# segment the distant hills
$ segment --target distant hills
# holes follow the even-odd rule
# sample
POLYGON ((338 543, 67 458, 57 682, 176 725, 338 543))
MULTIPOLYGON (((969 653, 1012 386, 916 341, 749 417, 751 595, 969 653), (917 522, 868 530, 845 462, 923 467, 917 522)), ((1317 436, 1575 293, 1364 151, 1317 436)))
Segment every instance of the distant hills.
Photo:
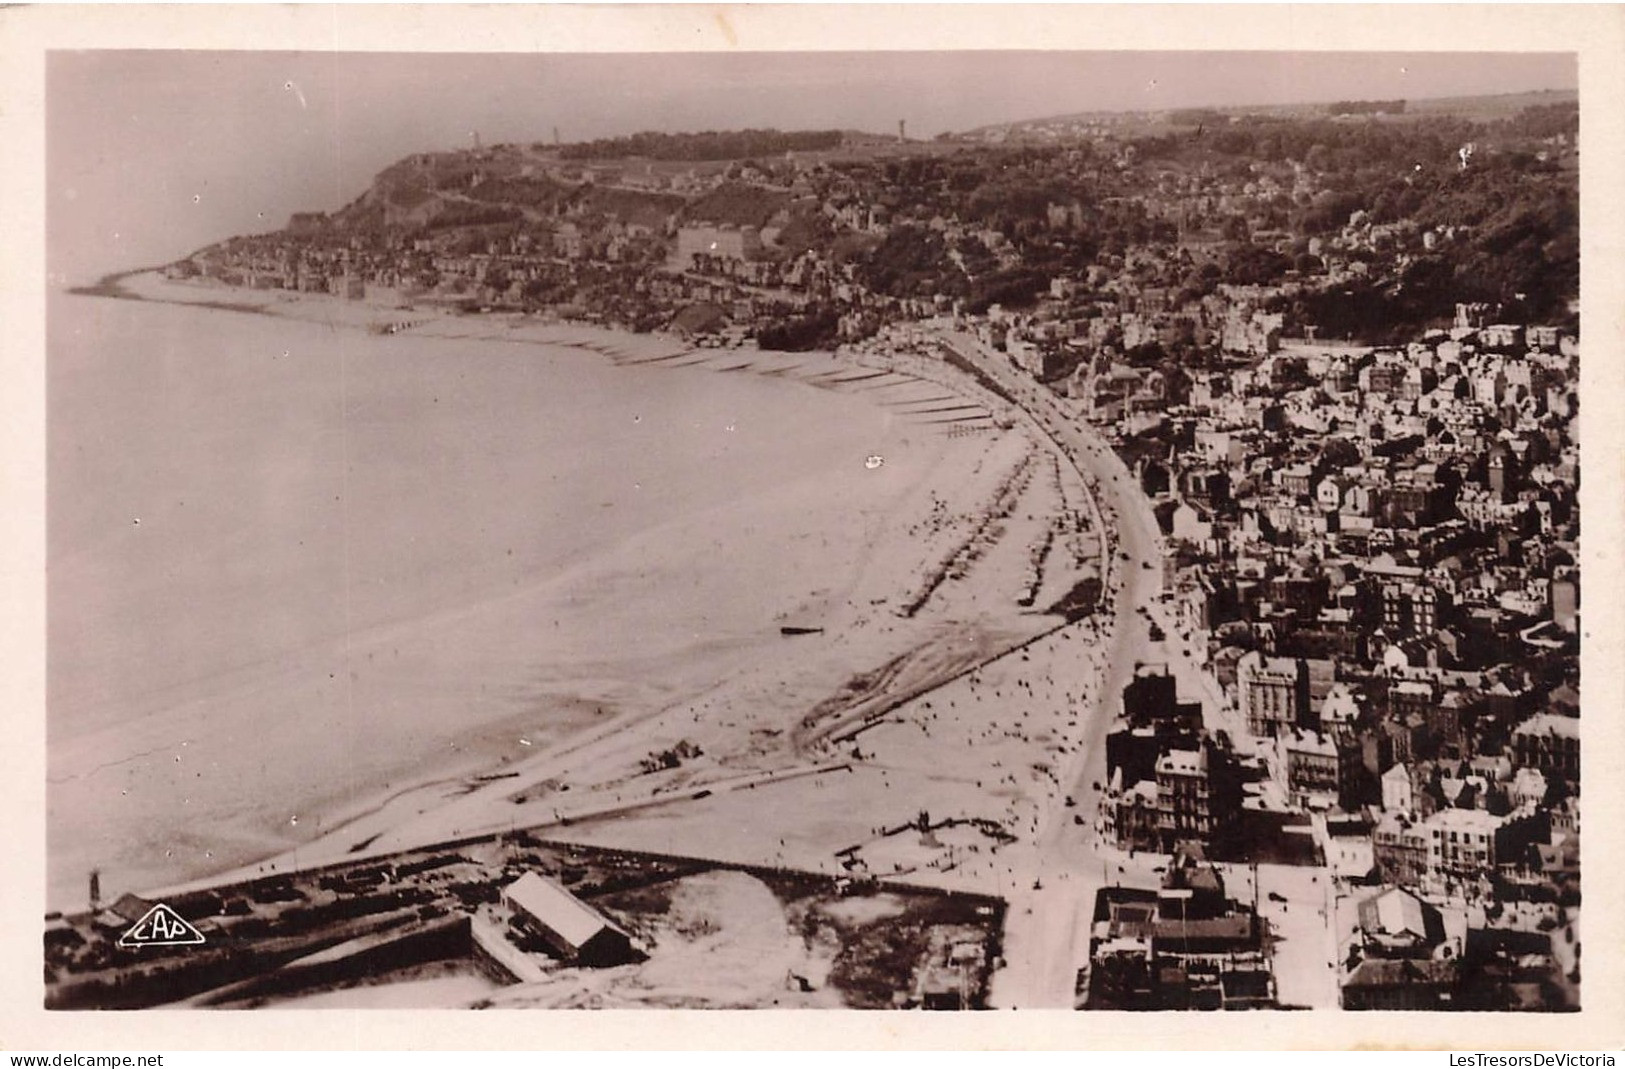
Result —
MULTIPOLYGON (((333 213, 296 213, 283 232, 229 239, 213 257, 271 285, 333 284, 340 267, 428 288, 441 287, 449 269, 509 298, 540 304, 599 293, 604 315, 649 310, 648 269, 692 260, 694 240, 737 249, 732 258, 788 264, 810 251, 888 300, 964 299, 968 309, 1030 300, 1054 278, 1105 265, 1120 271, 1134 248, 1178 245, 1232 282, 1272 286, 1288 277, 1329 280, 1286 311, 1337 336, 1412 333, 1463 301, 1502 304, 1538 321, 1563 322, 1578 285, 1578 95, 1554 91, 1432 100, 1352 100, 1255 108, 1191 108, 1156 112, 1080 113, 922 140, 849 131, 650 133, 577 144, 511 143, 413 154, 382 170, 363 194, 333 213), (519 284, 505 266, 490 284, 482 266, 494 257, 524 262, 519 284), (699 225, 756 229, 723 236, 681 232, 699 225)), ((1209 282, 1187 264, 1168 267, 1161 285, 1193 301, 1209 282)))
POLYGON ((709 131, 697 133, 668 133, 648 131, 622 137, 603 139, 561 146, 559 155, 565 159, 605 159, 642 158, 656 160, 701 161, 746 159, 755 156, 781 155, 788 151, 817 151, 840 147, 847 135, 839 130, 799 131, 786 132, 773 129, 748 129, 740 131, 709 131))
POLYGON ((392 230, 441 231, 522 225, 586 213, 612 218, 626 225, 658 230, 673 218, 744 226, 785 225, 797 216, 785 191, 751 179, 750 168, 792 155, 832 160, 937 154, 958 144, 1035 142, 1055 144, 1101 137, 1131 139, 1208 128, 1211 133, 1237 123, 1309 121, 1393 124, 1445 118, 1485 124, 1515 119, 1529 110, 1573 106, 1579 97, 1572 89, 1485 96, 1194 108, 1133 112, 1082 112, 996 124, 925 141, 851 130, 782 131, 773 129, 679 133, 647 132, 583 142, 514 144, 413 154, 384 169, 362 195, 334 213, 300 213, 287 228, 295 236, 392 230), (716 181, 744 168, 739 180, 716 181))
POLYGON ((1288 104, 1196 107, 1142 111, 1086 111, 985 125, 956 136, 974 140, 987 139, 991 134, 1008 136, 1067 127, 1109 126, 1127 133, 1155 133, 1159 128, 1193 126, 1203 117, 1217 117, 1224 121, 1249 117, 1288 120, 1339 118, 1358 118, 1379 121, 1402 121, 1426 118, 1453 118, 1482 123, 1513 118, 1528 107, 1578 103, 1578 91, 1556 89, 1503 94, 1403 100, 1312 102, 1288 104))

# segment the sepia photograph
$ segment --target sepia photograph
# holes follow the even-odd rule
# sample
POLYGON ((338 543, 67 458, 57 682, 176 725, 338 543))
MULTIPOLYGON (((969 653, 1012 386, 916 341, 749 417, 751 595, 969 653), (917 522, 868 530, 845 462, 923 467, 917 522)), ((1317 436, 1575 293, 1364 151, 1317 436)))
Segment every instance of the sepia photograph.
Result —
MULTIPOLYGON (((120 47, 51 47, 43 53, 42 624, 42 736, 43 910, 25 918, 45 981, 23 1000, 65 1025, 114 1010, 782 1010, 1062 1011, 1078 1023, 1318 1011, 1358 1034, 1363 1011, 1554 1017, 1618 1003, 1586 971, 1581 886, 1582 738, 1596 779, 1618 758, 1591 727, 1617 713, 1618 685, 1580 673, 1588 609, 1611 599, 1605 580, 1582 602, 1580 402, 1587 316, 1618 307, 1582 298, 1582 157, 1594 151, 1578 48, 1328 47, 777 47, 606 51, 565 45, 120 47)), ((1596 839, 1592 893, 1606 897, 1610 841, 1596 839)))

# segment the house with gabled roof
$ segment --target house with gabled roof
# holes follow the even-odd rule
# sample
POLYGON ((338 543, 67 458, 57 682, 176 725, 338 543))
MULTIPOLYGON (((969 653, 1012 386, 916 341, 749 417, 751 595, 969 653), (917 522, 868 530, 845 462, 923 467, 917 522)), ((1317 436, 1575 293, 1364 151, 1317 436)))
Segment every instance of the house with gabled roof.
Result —
POLYGON ((613 965, 628 962, 636 956, 628 933, 601 912, 577 897, 556 881, 535 872, 528 872, 503 890, 503 902, 511 912, 511 923, 521 934, 537 938, 553 953, 564 961, 584 965, 613 965))

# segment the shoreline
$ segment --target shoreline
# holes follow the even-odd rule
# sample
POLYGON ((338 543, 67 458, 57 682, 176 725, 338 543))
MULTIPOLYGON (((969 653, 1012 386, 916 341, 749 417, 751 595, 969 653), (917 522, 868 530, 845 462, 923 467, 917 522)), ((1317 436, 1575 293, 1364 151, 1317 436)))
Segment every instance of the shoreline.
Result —
MULTIPOLYGON (((606 357, 618 364, 625 358, 647 356, 658 348, 662 358, 705 353, 709 355, 757 350, 702 350, 671 333, 650 331, 644 335, 596 324, 516 312, 467 313, 432 303, 404 307, 345 298, 332 294, 238 287, 212 281, 178 280, 163 277, 159 268, 141 268, 105 276, 94 285, 69 289, 67 293, 271 316, 372 332, 413 335, 427 325, 455 323, 476 327, 475 336, 496 339, 503 335, 499 328, 556 331, 558 336, 514 338, 510 340, 562 347, 606 357)), ((833 353, 804 354, 834 357, 833 353)))
MULTIPOLYGON (((396 783, 387 791, 357 799, 324 816, 322 834, 292 849, 274 853, 246 866, 233 866, 212 875, 166 887, 170 891, 183 887, 215 885, 236 878, 250 878, 260 869, 276 864, 278 872, 286 872, 283 863, 296 861, 301 869, 351 855, 348 849, 337 855, 322 847, 364 838, 367 846, 379 841, 381 850, 405 849, 412 841, 391 841, 391 832, 403 832, 402 824, 424 824, 424 813, 390 823, 377 820, 402 807, 403 799, 414 805, 436 795, 426 814, 430 825, 440 809, 463 810, 473 818, 479 810, 513 793, 510 778, 523 770, 504 759, 452 775, 426 769, 409 783, 396 783), (462 790, 474 782, 474 791, 462 790), (479 780, 499 776, 483 784, 479 780)), ((775 365, 767 370, 752 367, 757 373, 775 377, 814 361, 823 367, 817 375, 835 379, 833 385, 792 374, 806 384, 828 389, 840 389, 842 369, 875 368, 875 363, 862 355, 761 353, 755 350, 702 350, 675 348, 677 340, 663 335, 632 335, 602 327, 563 323, 537 323, 505 316, 472 316, 438 313, 428 320, 413 325, 408 336, 506 341, 564 347, 606 358, 614 364, 640 365, 651 359, 670 364, 672 358, 688 355, 701 356, 699 362, 680 361, 676 366, 704 366, 717 360, 732 365, 746 359, 746 365, 708 368, 717 371, 732 371, 759 361, 775 365), (475 330, 448 335, 433 329, 451 324, 473 326, 475 330), (657 348, 663 355, 649 357, 657 348)), ((974 663, 920 689, 910 688, 886 701, 882 710, 862 716, 853 735, 861 748, 873 729, 884 730, 907 720, 923 701, 928 708, 932 695, 980 672, 989 665, 1065 632, 1066 639, 1076 630, 1064 618, 1050 617, 1038 632, 1011 636, 974 663)), ((152 272, 131 272, 116 279, 126 299, 199 306, 314 321, 361 330, 382 310, 325 294, 276 301, 268 307, 207 300, 170 300, 124 286, 124 282, 152 272), (334 310, 349 310, 349 315, 333 316, 334 310)), ((615 767, 616 751, 639 750, 668 722, 683 719, 668 709, 623 721, 621 716, 587 733, 593 737, 583 741, 577 732, 525 763, 543 769, 581 746, 598 746, 598 761, 606 770, 615 767)), ((1017 794, 1030 800, 1016 809, 1030 812, 1035 823, 1042 812, 1054 806, 1065 791, 1058 781, 1041 788, 1036 780, 1017 794), (1035 788, 1041 797, 1028 797, 1035 788)), ((951 391, 956 376, 949 374, 922 379, 890 366, 879 383, 890 386, 905 380, 951 391)), ((686 800, 680 787, 663 796, 659 787, 633 808, 653 805, 657 825, 666 817, 661 811, 686 800)), ((815 767, 826 754, 810 754, 803 760, 773 764, 762 771, 772 776, 782 776, 804 766, 815 767)), ((595 788, 587 793, 596 794, 608 811, 624 810, 628 804, 624 794, 595 788)), ((1017 435, 1044 455, 1056 446, 1025 426, 1017 435)), ((978 399, 979 393, 971 382, 958 382, 960 399, 978 399)), ((239 291, 223 286, 198 287, 187 296, 239 291)), ((527 807, 525 814, 531 826, 545 827, 557 821, 530 819, 541 815, 527 807)), ((1092 710, 1101 705, 1104 695, 1089 693, 1086 704, 1092 710)), ((577 830, 590 832, 594 817, 584 815, 577 830)), ((1100 503, 1086 490, 1085 495, 1098 520, 1100 503)), ((1109 532, 1101 536, 1100 554, 1107 555, 1109 532)), ((164 289, 190 284, 161 280, 164 289)), ((1087 641, 1099 646, 1106 637, 1094 636, 1087 641)), ((754 859, 769 862, 766 852, 757 852, 754 859)), ((718 765, 716 773, 727 776, 729 767, 718 765)), ((620 820, 622 829, 639 822, 620 820)), ((797 780, 794 789, 799 793, 806 785, 797 780)), ((583 808, 592 810, 594 799, 589 798, 583 808)), ((1026 823, 1026 818, 1011 817, 1018 823, 1026 823)), ((607 788, 614 788, 613 774, 607 788)))
POLYGON ((102 275, 96 282, 67 288, 64 293, 79 296, 98 296, 119 299, 142 299, 123 285, 124 280, 144 274, 161 272, 161 266, 139 267, 102 275))

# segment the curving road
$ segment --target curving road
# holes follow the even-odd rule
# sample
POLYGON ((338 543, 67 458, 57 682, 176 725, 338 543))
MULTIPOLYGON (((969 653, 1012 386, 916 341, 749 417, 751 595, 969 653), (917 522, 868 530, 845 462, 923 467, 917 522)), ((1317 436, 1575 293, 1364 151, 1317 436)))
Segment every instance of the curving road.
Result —
POLYGON ((1075 808, 1047 812, 1017 871, 1030 871, 1031 882, 1021 878, 1011 889, 1005 939, 1006 966, 995 975, 992 1002, 1006 1008, 1073 1008, 1076 970, 1087 961, 1089 925, 1096 893, 1120 864, 1115 853, 1101 850, 1093 829, 1101 789, 1106 779, 1105 737, 1116 714, 1122 689, 1132 678, 1137 663, 1167 656, 1150 641, 1147 613, 1155 613, 1165 631, 1171 622, 1161 608, 1164 541, 1149 502, 1122 460, 1093 429, 1065 410, 1058 398, 971 335, 939 327, 938 340, 985 373, 1015 400, 1033 426, 1093 484, 1106 522, 1117 535, 1112 575, 1105 582, 1113 619, 1105 673, 1077 760, 1067 771, 1075 808))
MULTIPOLYGON (((1008 904, 1003 968, 993 976, 992 1004, 1012 1008, 1073 1008, 1076 969, 1086 962, 1090 917, 1097 891, 1120 870, 1123 858, 1097 842, 1094 829, 1100 790, 1106 779, 1105 737, 1118 711, 1119 696, 1140 662, 1170 660, 1184 690, 1199 689, 1212 714, 1223 710, 1223 696, 1210 676, 1180 651, 1150 642, 1148 624, 1154 618, 1171 638, 1175 624, 1162 601, 1164 541, 1148 501, 1134 477, 1105 440, 1072 413, 1052 393, 973 336, 944 326, 933 326, 934 339, 974 365, 1015 402, 1015 410, 975 383, 971 393, 986 396, 994 411, 1024 423, 1039 441, 1046 441, 1091 484, 1101 530, 1117 536, 1103 540, 1105 610, 1110 613, 1106 668, 1072 762, 1059 770, 1074 807, 1054 806, 1042 815, 1033 838, 1002 850, 1008 873, 1003 891, 1008 904)), ((624 728, 619 722, 531 764, 520 778, 497 781, 461 797, 425 805, 403 822, 393 810, 276 859, 284 871, 340 858, 351 859, 512 825, 511 816, 491 824, 488 811, 491 797, 511 795, 522 784, 549 776, 577 750, 624 728), (368 829, 377 833, 357 850, 356 837, 368 829)), ((963 385, 972 378, 943 364, 930 369, 963 385)), ((804 775, 801 768, 771 774, 804 775)), ((672 796, 641 804, 669 804, 672 796)), ((219 875, 197 885, 218 885, 219 875)))

